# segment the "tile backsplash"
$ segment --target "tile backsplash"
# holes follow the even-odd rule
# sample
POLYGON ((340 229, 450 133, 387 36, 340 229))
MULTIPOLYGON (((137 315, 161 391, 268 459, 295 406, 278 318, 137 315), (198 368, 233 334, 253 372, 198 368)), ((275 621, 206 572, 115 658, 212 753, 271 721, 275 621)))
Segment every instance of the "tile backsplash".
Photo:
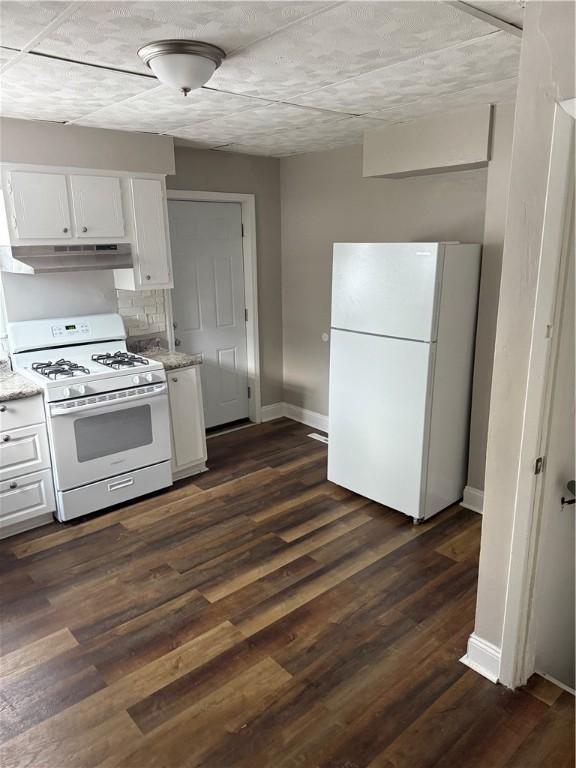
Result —
POLYGON ((166 335, 166 311, 164 290, 153 290, 131 291, 117 290, 118 311, 123 317, 128 337, 166 335))

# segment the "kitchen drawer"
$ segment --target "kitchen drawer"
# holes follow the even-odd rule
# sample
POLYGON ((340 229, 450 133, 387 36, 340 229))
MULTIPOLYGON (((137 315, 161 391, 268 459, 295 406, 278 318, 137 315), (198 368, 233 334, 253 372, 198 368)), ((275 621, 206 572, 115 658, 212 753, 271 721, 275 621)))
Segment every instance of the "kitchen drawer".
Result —
POLYGON ((39 424, 45 422, 45 414, 44 410, 43 399, 41 395, 36 395, 31 397, 5 401, 0 403, 0 430, 2 432, 34 424, 39 424))
POLYGON ((48 522, 51 518, 51 514, 55 509, 55 503, 51 471, 47 469, 11 480, 0 482, 0 538, 34 526, 40 522, 48 522))
POLYGON ((10 479, 51 467, 46 427, 43 423, 35 425, 11 430, 0 433, 0 481, 10 479))
POLYGON ((172 484, 172 477, 170 460, 157 464, 67 491, 58 491, 58 519, 65 521, 99 510, 132 500, 140 496, 159 490, 172 484))

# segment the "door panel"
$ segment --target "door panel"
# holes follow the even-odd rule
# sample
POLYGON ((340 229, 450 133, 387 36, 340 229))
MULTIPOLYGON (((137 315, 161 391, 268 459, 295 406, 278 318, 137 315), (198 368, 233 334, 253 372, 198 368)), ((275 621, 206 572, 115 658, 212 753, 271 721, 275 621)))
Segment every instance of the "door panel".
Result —
POLYGON ((422 477, 429 370, 432 365, 435 345, 335 330, 331 333, 329 425, 328 479, 373 500, 415 517, 419 517, 422 477))
POLYGON ((553 386, 551 415, 542 494, 542 531, 539 544, 536 583, 535 621, 536 629, 536 671, 550 676, 575 689, 575 517, 576 505, 561 505, 561 497, 571 497, 566 488, 567 482, 575 478, 575 351, 574 230, 572 230, 572 248, 565 290, 563 313, 559 328, 560 334, 557 361, 553 386))
POLYGON ((10 174, 10 181, 12 192, 17 233, 19 238, 44 238, 65 239, 71 237, 70 213, 65 175, 61 174, 38 173, 15 171, 10 174))
POLYGON ((180 342, 179 349, 190 354, 202 353, 204 362, 201 371, 206 427, 212 427, 248 417, 247 360, 242 238, 241 225, 241 205, 237 203, 220 203, 181 201, 168 201, 174 281, 173 305, 176 337, 180 342))
POLYGON ((107 237, 124 237, 125 232, 120 183, 119 179, 115 177, 88 175, 72 175, 70 179, 75 225, 75 236, 84 238, 107 237))
POLYGON ((436 296, 441 277, 439 247, 438 243, 335 243, 333 258, 332 307, 332 327, 394 337, 430 341, 436 339, 436 296))

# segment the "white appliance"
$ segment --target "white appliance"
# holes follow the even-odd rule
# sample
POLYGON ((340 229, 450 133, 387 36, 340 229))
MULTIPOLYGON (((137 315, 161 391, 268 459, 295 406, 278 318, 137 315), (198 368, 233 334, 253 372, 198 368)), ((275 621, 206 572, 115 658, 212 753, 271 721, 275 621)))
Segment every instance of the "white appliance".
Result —
POLYGON ((8 340, 13 368, 43 388, 57 505, 57 518, 64 521, 129 500, 172 484, 169 412, 166 375, 161 363, 127 352, 122 318, 114 314, 14 322, 8 324, 8 340))
POLYGON ((338 243, 334 244, 333 267, 330 367, 328 480, 421 521, 461 499, 466 476, 471 384, 480 264, 480 246, 448 243, 338 243))

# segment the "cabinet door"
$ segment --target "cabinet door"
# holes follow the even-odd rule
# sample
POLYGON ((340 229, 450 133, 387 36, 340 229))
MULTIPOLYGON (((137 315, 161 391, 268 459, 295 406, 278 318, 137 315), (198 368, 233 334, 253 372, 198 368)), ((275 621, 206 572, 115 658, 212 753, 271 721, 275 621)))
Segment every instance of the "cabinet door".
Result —
POLYGON ((97 238, 104 237, 115 238, 124 237, 125 232, 120 182, 119 178, 91 175, 74 175, 70 177, 75 231, 75 236, 82 238, 97 238))
POLYGON ((175 473, 189 466, 206 460, 206 442, 200 378, 197 366, 185 369, 180 369, 168 372, 168 383, 172 425, 173 447, 173 472, 175 473))
POLYGON ((131 179, 133 198, 136 244, 135 288, 166 288, 172 286, 167 234, 165 220, 165 208, 163 187, 161 181, 154 179, 131 179))
POLYGON ((10 175, 10 185, 12 196, 16 232, 19 239, 63 239, 71 237, 70 213, 66 181, 66 176, 62 174, 39 173, 14 171, 10 175))
POLYGON ((12 479, 19 476, 50 467, 50 460, 46 428, 44 424, 24 427, 6 432, 0 433, 0 480, 12 479))
POLYGON ((4 537, 49 521, 52 513, 55 509, 55 501, 52 477, 50 470, 46 469, 14 480, 0 482, 0 539, 4 537))

